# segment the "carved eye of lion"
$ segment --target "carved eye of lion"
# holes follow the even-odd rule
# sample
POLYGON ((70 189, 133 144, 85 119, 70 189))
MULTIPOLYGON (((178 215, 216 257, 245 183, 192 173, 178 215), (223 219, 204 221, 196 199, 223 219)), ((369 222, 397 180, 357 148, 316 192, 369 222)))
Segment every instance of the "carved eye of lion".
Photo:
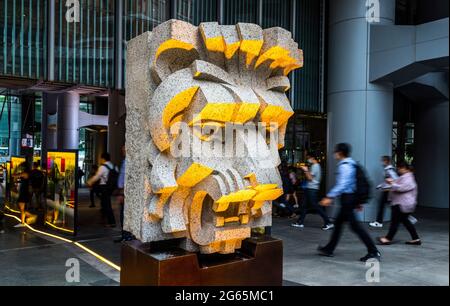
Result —
MULTIPOLYGON (((129 144, 143 139, 152 169, 137 166, 133 168, 151 183, 151 192, 141 199, 134 194, 143 192, 138 182, 134 185, 127 184, 127 200, 130 193, 130 205, 144 214, 144 218, 139 218, 139 214, 127 214, 126 226, 143 242, 185 237, 183 247, 191 251, 230 253, 239 248, 243 239, 250 237, 251 228, 271 224, 271 201, 282 195, 281 182, 277 167, 279 163, 278 152, 271 152, 266 148, 259 150, 248 139, 259 139, 267 146, 266 131, 250 130, 236 133, 232 139, 237 148, 245 149, 246 155, 216 156, 206 157, 199 153, 201 145, 188 144, 189 155, 176 156, 173 151, 173 144, 178 141, 182 133, 190 134, 201 142, 212 142, 231 123, 243 126, 250 124, 264 123, 270 132, 277 133, 277 149, 283 147, 287 122, 294 112, 285 93, 290 87, 288 76, 290 72, 303 66, 303 54, 289 32, 281 28, 261 29, 258 25, 241 23, 234 26, 221 26, 217 23, 204 23, 197 27, 182 21, 171 20, 155 28, 153 32, 144 34, 129 43, 128 50, 127 103, 130 127, 127 131, 127 140, 129 144), (180 123, 190 128, 182 132, 173 132, 180 123)), ((133 153, 128 153, 128 160, 133 163, 133 153)))

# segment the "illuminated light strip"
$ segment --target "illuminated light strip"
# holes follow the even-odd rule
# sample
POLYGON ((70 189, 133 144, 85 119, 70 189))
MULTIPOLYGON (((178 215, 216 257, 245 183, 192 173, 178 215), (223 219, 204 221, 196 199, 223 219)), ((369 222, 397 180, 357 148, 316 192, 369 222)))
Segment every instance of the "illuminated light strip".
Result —
POLYGON ((22 212, 18 211, 17 211, 11 208, 7 205, 5 205, 5 208, 11 212, 14 213, 20 214, 22 212))
POLYGON ((73 233, 75 232, 72 230, 67 229, 60 227, 59 227, 47 221, 47 222, 44 223, 51 227, 58 230, 66 232, 74 234, 73 233))
POLYGON ((77 242, 73 242, 74 244, 87 252, 101 261, 107 264, 118 271, 122 270, 121 269, 120 266, 117 265, 113 263, 107 259, 91 250, 83 245, 77 242))
MULTIPOLYGON (((57 239, 63 241, 67 243, 73 244, 78 247, 95 257, 99 260, 120 272, 121 271, 121 267, 115 264, 109 260, 95 252, 83 245, 79 243, 65 238, 35 229, 29 225, 25 224, 26 227, 32 231, 43 235, 57 239)), ((22 221, 16 216, 8 214, 3 214, 6 216, 14 219, 18 221, 18 223, 22 221)))

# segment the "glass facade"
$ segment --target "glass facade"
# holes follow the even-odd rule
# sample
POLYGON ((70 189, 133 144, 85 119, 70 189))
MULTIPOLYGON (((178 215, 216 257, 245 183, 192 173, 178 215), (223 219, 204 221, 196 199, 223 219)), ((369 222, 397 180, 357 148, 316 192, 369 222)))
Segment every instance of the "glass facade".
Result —
POLYGON ((46 69, 47 61, 46 57, 47 51, 47 0, 0 0, 0 74, 35 79, 45 78, 47 74, 46 69))
MULTIPOLYGON (((295 19, 295 38, 305 53, 305 67, 292 75, 292 102, 295 109, 308 112, 324 112, 321 96, 321 39, 322 27, 321 0, 224 0, 116 0, 121 2, 122 47, 123 51, 122 66, 122 88, 125 83, 126 45, 129 40, 151 29, 170 18, 177 18, 197 25, 202 22, 223 20, 223 24, 235 24, 239 22, 260 23, 263 28, 278 26, 291 30, 295 19), (292 11, 294 1, 296 9, 292 11)), ((116 9, 119 2, 108 0, 80 0, 79 22, 67 22, 66 17, 68 10, 65 0, 55 0, 55 16, 54 71, 55 81, 60 82, 93 86, 103 88, 115 88, 115 65, 116 9)), ((6 76, 15 76, 33 79, 48 79, 47 66, 48 10, 51 0, 0 0, 0 74, 6 76)))
POLYGON ((296 32, 295 39, 299 46, 304 52, 305 62, 303 68, 294 72, 293 77, 294 79, 293 90, 295 90, 293 102, 294 109, 309 112, 324 112, 320 95, 321 76, 321 53, 322 49, 321 44, 321 1, 313 0, 301 0, 297 1, 296 18, 297 27, 296 32))
POLYGON ((176 19, 183 20, 191 23, 198 26, 201 22, 209 22, 218 20, 218 0, 176 0, 176 9, 177 13, 176 15, 176 19))
POLYGON ((224 3, 224 24, 231 24, 229 25, 235 24, 239 22, 253 23, 257 23, 258 5, 258 0, 225 0, 224 3))
POLYGON ((281 27, 287 29, 291 29, 291 1, 285 0, 287 1, 269 0, 262 0, 262 28, 281 27))
POLYGON ((114 1, 102 0, 80 0, 80 22, 66 22, 66 15, 67 9, 65 0, 56 0, 55 35, 55 78, 59 81, 71 83, 87 84, 102 87, 111 87, 114 83, 114 1))
POLYGON ((123 33, 122 38, 123 57, 122 62, 123 67, 122 72, 122 78, 125 85, 126 77, 125 69, 126 65, 126 46, 128 41, 137 36, 148 31, 150 31, 155 27, 168 19, 169 13, 168 9, 169 1, 167 0, 124 0, 122 4, 123 15, 122 20, 123 33))
POLYGON ((0 113, 2 109, 3 111, 0 121, 0 156, 16 156, 20 155, 20 148, 22 128, 22 106, 18 97, 9 95, 0 95, 0 113))

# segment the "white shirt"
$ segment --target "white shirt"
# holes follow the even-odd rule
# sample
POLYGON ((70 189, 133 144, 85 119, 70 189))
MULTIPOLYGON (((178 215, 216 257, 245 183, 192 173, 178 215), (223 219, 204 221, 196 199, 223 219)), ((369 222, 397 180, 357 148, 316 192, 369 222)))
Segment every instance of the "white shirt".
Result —
POLYGON ((107 183, 110 169, 109 171, 108 166, 111 169, 115 168, 114 167, 114 165, 110 161, 105 163, 108 167, 107 167, 104 165, 100 166, 96 173, 88 182, 89 185, 93 185, 98 181, 99 181, 99 185, 107 185, 107 183))
MULTIPOLYGON (((384 173, 384 179, 391 179, 395 180, 399 178, 399 177, 395 169, 392 165, 389 165, 385 167, 384 170, 383 175, 384 173)), ((390 190, 392 186, 385 181, 384 181, 376 187, 378 188, 376 189, 381 189, 386 191, 390 190)))

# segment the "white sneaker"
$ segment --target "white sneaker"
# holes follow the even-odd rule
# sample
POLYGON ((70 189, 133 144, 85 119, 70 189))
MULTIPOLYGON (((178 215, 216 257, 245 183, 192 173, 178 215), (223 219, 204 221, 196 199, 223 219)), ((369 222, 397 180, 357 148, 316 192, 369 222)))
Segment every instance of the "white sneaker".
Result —
POLYGON ((325 225, 323 228, 322 226, 322 230, 327 231, 333 229, 335 227, 334 224, 329 224, 325 225))
POLYGON ((294 223, 290 225, 293 227, 298 228, 304 228, 305 227, 304 224, 294 223))
POLYGON ((22 228, 26 227, 25 224, 20 223, 15 226, 13 227, 16 228, 22 228))
POLYGON ((414 225, 418 223, 418 221, 415 217, 414 218, 411 214, 408 218, 410 222, 414 225))
POLYGON ((370 227, 377 228, 383 228, 383 224, 378 222, 373 222, 369 224, 370 227))

